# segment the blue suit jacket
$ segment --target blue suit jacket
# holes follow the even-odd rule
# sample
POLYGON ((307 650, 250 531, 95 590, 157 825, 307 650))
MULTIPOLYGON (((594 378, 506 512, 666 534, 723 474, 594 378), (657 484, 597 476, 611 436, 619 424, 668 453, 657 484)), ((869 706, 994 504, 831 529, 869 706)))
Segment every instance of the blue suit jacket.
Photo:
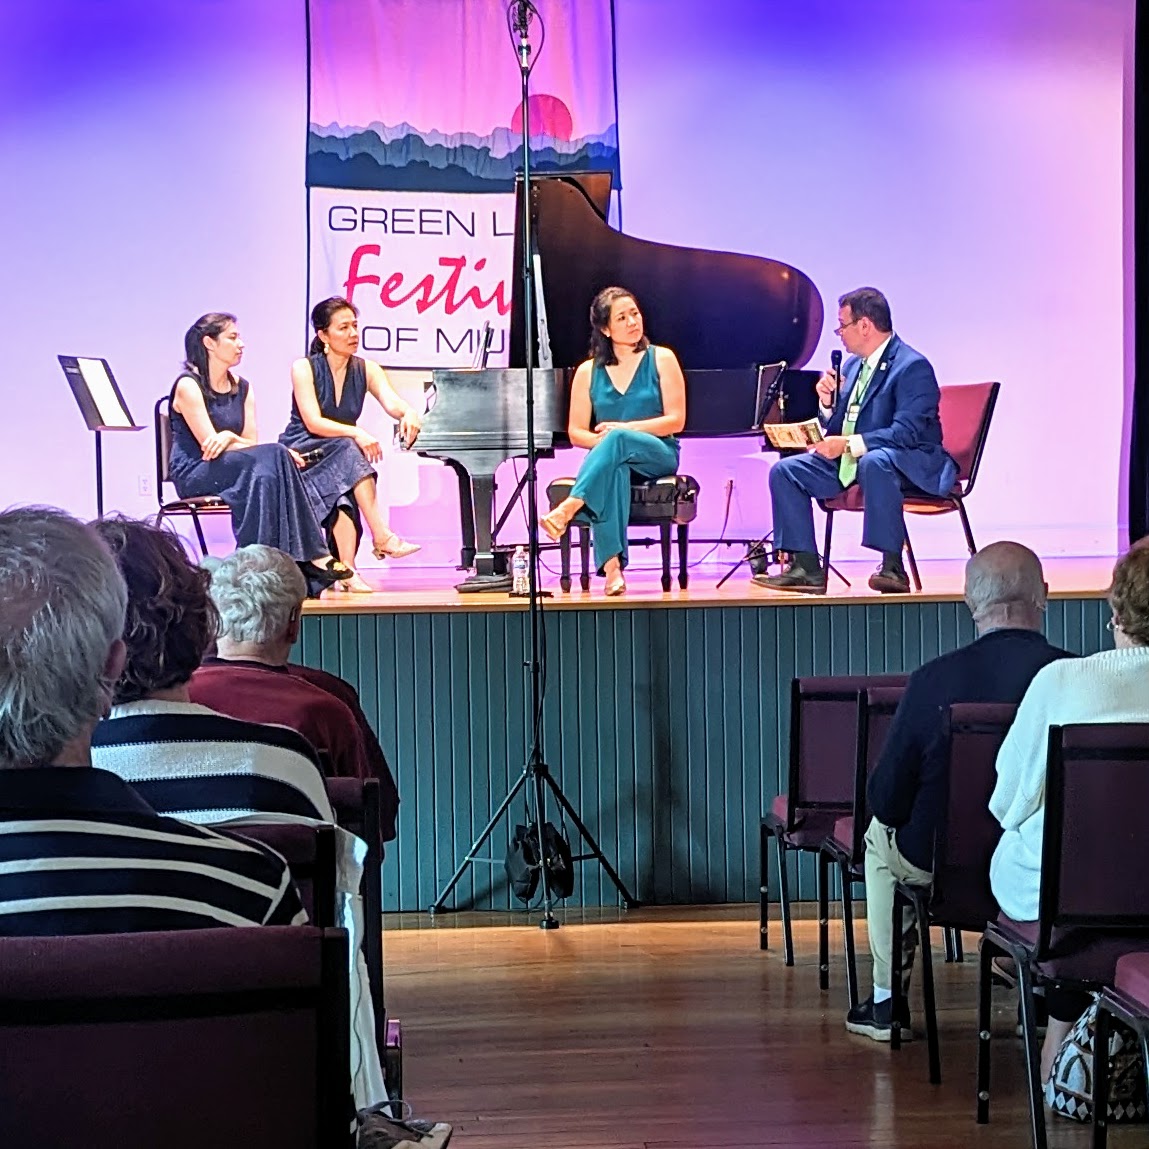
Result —
MULTIPOLYGON (((886 449, 899 472, 916 488, 933 495, 949 494, 957 475, 957 464, 943 449, 939 410, 939 389, 933 369, 927 359, 894 334, 885 350, 866 391, 854 430, 861 435, 868 451, 886 449)), ((843 366, 843 383, 839 400, 826 425, 826 434, 839 436, 862 363, 861 357, 853 356, 843 366)))

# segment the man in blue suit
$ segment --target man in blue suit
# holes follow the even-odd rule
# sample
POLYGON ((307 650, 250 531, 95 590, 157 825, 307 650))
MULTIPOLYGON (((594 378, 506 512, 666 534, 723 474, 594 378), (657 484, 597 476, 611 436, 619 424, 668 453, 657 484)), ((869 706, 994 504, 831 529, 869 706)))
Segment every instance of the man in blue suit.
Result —
POLYGON ((870 588, 885 593, 908 593, 909 585, 901 555, 905 534, 902 506, 902 492, 915 489, 937 496, 951 491, 958 466, 942 448, 938 385, 930 362, 894 334, 889 304, 881 291, 865 286, 840 297, 836 332, 850 357, 844 365, 840 396, 835 396, 835 375, 826 372, 817 383, 825 438, 804 455, 791 456, 776 463, 770 473, 775 548, 792 556, 788 569, 776 576, 757 575, 753 582, 771 588, 811 594, 826 593, 826 573, 819 559, 814 532, 812 500, 832 498, 857 481, 864 497, 862 546, 881 552, 882 562, 869 581, 870 588))

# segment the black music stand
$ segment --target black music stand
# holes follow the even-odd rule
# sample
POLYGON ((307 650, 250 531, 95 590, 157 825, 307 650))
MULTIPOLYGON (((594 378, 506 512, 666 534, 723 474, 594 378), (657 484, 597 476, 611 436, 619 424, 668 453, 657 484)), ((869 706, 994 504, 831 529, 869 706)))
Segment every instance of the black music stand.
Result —
MULTIPOLYGON (((760 367, 756 396, 753 428, 761 428, 766 424, 780 424, 786 422, 786 397, 784 380, 787 364, 783 362, 760 367)), ((727 571, 715 586, 720 589, 744 562, 749 564, 754 574, 762 574, 778 561, 778 549, 772 546, 773 534, 773 528, 766 535, 749 546, 746 554, 727 571)), ((852 584, 833 564, 827 564, 827 570, 834 573, 848 587, 852 584)), ((776 450, 767 441, 762 450, 776 450)))
MULTIPOLYGON (((784 360, 777 363, 759 366, 753 418, 750 426, 754 429, 761 429, 765 423, 785 423, 785 403, 784 375, 788 365, 784 360)), ((764 573, 776 559, 776 553, 772 547, 773 529, 760 539, 748 545, 746 553, 723 575, 716 585, 716 589, 721 588, 733 575, 743 563, 748 563, 754 573, 764 573)))
POLYGON ((615 887, 626 909, 635 908, 640 904, 632 897, 554 778, 542 754, 543 685, 542 642, 542 598, 546 594, 539 585, 540 549, 538 540, 537 461, 534 405, 535 336, 534 309, 535 265, 532 240, 529 86, 532 47, 529 36, 531 18, 541 19, 531 0, 511 0, 507 7, 508 29, 517 52, 521 76, 522 152, 523 170, 519 191, 525 361, 527 454, 526 486, 527 492, 530 646, 529 666, 531 690, 532 740, 525 767, 428 911, 433 915, 445 908, 445 901, 472 861, 499 864, 500 860, 476 855, 520 791, 526 789, 527 829, 535 829, 540 847, 539 871, 543 911, 539 926, 542 930, 558 929, 560 924, 553 914, 549 874, 543 857, 546 795, 548 789, 565 815, 571 819, 591 853, 573 855, 572 861, 597 860, 615 887))
POLYGON ((102 518, 104 513, 102 431, 138 431, 145 428, 135 424, 106 359, 59 355, 58 358, 88 428, 95 433, 95 458, 97 517, 102 518))

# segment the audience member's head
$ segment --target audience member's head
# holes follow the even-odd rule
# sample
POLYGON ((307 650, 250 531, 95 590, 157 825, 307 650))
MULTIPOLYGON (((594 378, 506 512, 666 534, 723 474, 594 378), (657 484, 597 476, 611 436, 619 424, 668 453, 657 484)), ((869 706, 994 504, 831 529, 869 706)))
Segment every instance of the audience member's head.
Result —
POLYGON ((1115 643, 1118 647, 1149 646, 1149 544, 1140 539, 1116 564, 1109 593, 1109 601, 1113 614, 1113 627, 1115 643))
POLYGON ((220 616, 218 651, 221 658, 248 658, 279 665, 285 664, 298 636, 303 603, 308 593, 307 583, 298 566, 290 556, 274 548, 256 544, 238 549, 215 569, 212 575, 211 592, 220 616))
POLYGON ((172 532, 127 518, 111 517, 92 524, 114 556, 128 589, 128 609, 122 635, 127 648, 127 661, 115 689, 115 703, 127 703, 150 698, 163 697, 186 701, 186 686, 216 636, 218 619, 209 594, 210 574, 190 561, 179 538, 172 532))
POLYGON ((965 600, 980 635, 1000 628, 1014 628, 1038 631, 1042 629, 1042 618, 1046 605, 1047 589, 1040 560, 1032 550, 1018 543, 1003 541, 990 544, 979 551, 967 563, 965 573, 965 600))
POLYGON ((87 765, 91 731, 110 706, 113 684, 124 661, 122 635, 126 602, 125 585, 108 550, 93 530, 61 511, 42 507, 28 507, 0 512, 0 769, 53 764, 87 765))

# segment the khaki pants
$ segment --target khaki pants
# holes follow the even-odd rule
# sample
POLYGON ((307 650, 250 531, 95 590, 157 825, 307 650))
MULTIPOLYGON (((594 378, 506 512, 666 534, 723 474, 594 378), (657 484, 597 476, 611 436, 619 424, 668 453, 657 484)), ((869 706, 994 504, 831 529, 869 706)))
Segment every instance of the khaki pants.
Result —
MULTIPOLYGON (((928 887, 932 880, 932 875, 909 862, 899 852, 894 836, 895 831, 873 818, 866 832, 865 877, 869 942, 873 961, 873 985, 891 990, 892 918, 895 885, 900 882, 928 887)), ((916 917, 909 905, 903 908, 901 937, 903 984, 907 989, 916 947, 916 917)))

